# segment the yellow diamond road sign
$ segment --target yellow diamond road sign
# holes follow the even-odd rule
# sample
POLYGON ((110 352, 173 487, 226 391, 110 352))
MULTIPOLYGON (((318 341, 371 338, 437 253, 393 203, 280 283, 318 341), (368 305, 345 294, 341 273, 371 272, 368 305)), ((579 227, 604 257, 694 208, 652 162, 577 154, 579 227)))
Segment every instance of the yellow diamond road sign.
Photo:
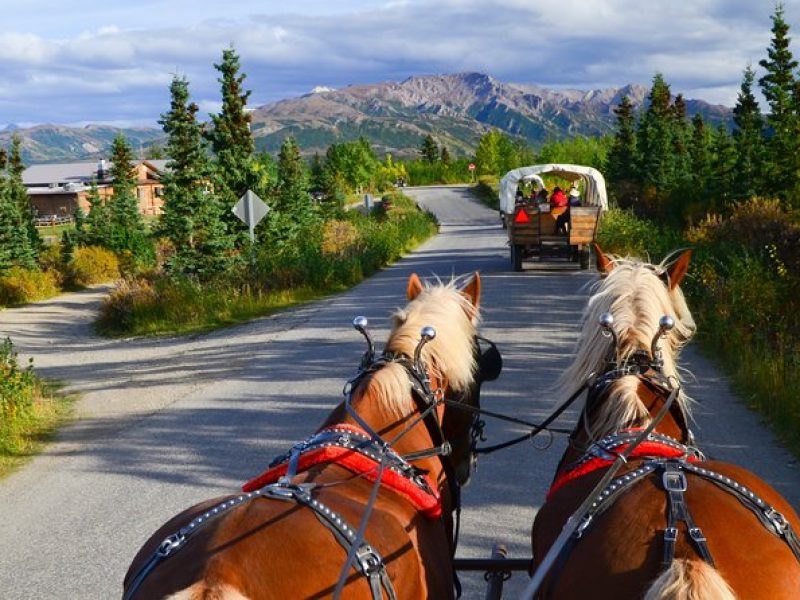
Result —
POLYGON ((248 226, 251 241, 254 241, 254 228, 268 213, 270 208, 260 197, 250 190, 247 190, 232 209, 233 213, 248 226))

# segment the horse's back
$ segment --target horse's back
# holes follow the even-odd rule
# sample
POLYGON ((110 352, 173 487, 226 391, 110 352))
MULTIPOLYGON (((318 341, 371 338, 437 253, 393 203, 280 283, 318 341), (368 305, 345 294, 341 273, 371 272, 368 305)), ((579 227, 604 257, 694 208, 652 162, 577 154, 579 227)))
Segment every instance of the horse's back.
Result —
MULTIPOLYGON (((590 527, 552 571, 545 585, 543 597, 578 598, 641 598, 663 569, 667 498, 657 475, 650 475, 619 497, 590 527)), ((765 527, 752 511, 745 507, 737 497, 704 478, 688 473, 685 497, 687 507, 696 526, 702 529, 717 569, 739 598, 797 599, 800 588, 800 565, 788 545, 765 527)), ((560 532, 564 523, 603 475, 603 470, 582 477, 558 490, 536 515, 533 532, 534 557, 543 557, 560 532)), ((751 473, 737 466, 709 461, 702 466, 731 478, 746 486, 783 513, 798 532, 800 527, 796 514, 777 492, 751 473)), ((684 524, 679 522, 675 553, 677 559, 702 560, 689 538, 684 524)))
MULTIPOLYGON (((191 536, 184 547, 158 564, 145 579, 134 598, 168 598, 172 600, 238 600, 243 597, 252 600, 331 597, 348 552, 309 509, 295 503, 258 497, 210 520, 191 536)), ((445 565, 449 550, 438 541, 445 540, 439 520, 424 519, 410 506, 398 514, 397 501, 379 498, 369 520, 365 539, 382 557, 399 598, 446 598, 452 595, 452 581, 445 565)), ((147 561, 164 538, 189 523, 192 519, 228 498, 219 498, 191 508, 172 519, 147 541, 134 559, 125 581, 126 589, 138 569, 147 561)), ((319 498, 356 530, 362 518, 365 504, 360 497, 351 499, 334 488, 319 494, 319 498)), ((365 576, 351 568, 343 596, 350 598, 373 598, 365 576)))

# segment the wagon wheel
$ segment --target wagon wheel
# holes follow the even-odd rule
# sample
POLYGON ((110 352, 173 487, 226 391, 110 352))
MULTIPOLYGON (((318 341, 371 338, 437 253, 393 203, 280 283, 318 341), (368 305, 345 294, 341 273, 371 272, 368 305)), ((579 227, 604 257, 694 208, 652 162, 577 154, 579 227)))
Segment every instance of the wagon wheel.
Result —
POLYGON ((513 244, 512 243, 510 251, 511 263, 513 271, 518 272, 522 271, 522 246, 513 244))

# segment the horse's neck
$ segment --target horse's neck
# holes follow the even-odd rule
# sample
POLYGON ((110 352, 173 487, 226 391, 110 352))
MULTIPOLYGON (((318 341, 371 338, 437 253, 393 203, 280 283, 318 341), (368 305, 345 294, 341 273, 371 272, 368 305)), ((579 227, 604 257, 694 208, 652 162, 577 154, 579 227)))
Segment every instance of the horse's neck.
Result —
MULTIPOLYGON (((562 457, 559 469, 581 459, 587 450, 595 440, 591 438, 584 423, 584 419, 592 420, 592 414, 586 416, 582 413, 579 421, 571 437, 569 446, 562 457)), ((669 410, 655 427, 654 432, 670 437, 684 444, 689 442, 689 433, 686 423, 681 422, 685 417, 679 419, 675 417, 681 412, 677 398, 669 410)), ((655 418, 663 407, 667 399, 641 381, 638 387, 638 396, 648 411, 651 418, 655 418)), ((597 438, 633 427, 642 426, 642 424, 630 423, 620 423, 612 430, 603 433, 597 438)))

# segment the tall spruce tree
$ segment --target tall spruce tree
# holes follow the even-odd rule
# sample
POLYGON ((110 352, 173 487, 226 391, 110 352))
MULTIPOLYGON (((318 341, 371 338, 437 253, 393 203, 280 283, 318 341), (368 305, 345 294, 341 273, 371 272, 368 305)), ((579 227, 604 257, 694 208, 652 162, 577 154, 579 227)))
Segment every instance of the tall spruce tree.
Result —
POLYGON ((83 230, 80 236, 80 244, 88 246, 99 246, 106 247, 112 236, 112 225, 110 211, 108 205, 101 197, 98 189, 96 183, 92 182, 87 196, 87 200, 89 204, 89 210, 83 224, 83 230))
POLYGON ((31 269, 36 267, 34 251, 31 247, 26 225, 20 212, 19 204, 12 192, 11 177, 6 173, 7 161, 3 159, 0 171, 0 272, 15 266, 31 269))
POLYGON ((244 240, 244 228, 242 224, 229 210, 252 184, 254 179, 252 165, 255 145, 250 128, 251 116, 246 110, 247 100, 252 92, 244 89, 245 74, 240 73, 240 59, 233 47, 223 50, 222 62, 213 66, 220 74, 218 80, 221 86, 222 104, 221 113, 212 116, 212 127, 206 130, 205 135, 210 144, 215 156, 215 167, 216 175, 214 183, 215 191, 226 209, 223 213, 225 221, 231 231, 238 231, 244 240))
POLYGON ((674 112, 671 106, 671 94, 669 85, 665 81, 662 74, 658 73, 654 76, 653 84, 648 97, 649 105, 639 124, 637 135, 637 143, 641 177, 645 185, 653 188, 658 196, 670 191, 675 181, 674 122, 674 112))
POLYGON ((762 171, 764 163, 764 125, 758 102, 753 93, 753 86, 755 74, 750 65, 745 70, 736 105, 733 110, 733 116, 736 128, 733 132, 737 154, 733 196, 737 199, 751 198, 757 195, 762 187, 762 171))
POLYGON ((436 142, 431 134, 427 134, 424 138, 420 148, 420 154, 425 162, 432 164, 438 160, 439 156, 439 150, 436 142))
POLYGON ((441 150, 439 159, 442 164, 447 165, 451 162, 451 159, 449 151, 446 146, 446 145, 442 144, 441 150))
POLYGON ((618 106, 613 109, 617 119, 616 130, 611 148, 608 155, 606 171, 618 201, 623 205, 631 205, 636 192, 638 158, 637 151, 634 109, 628 96, 623 96, 618 106))
POLYGON ((713 158, 712 169, 712 179, 713 185, 711 196, 717 204, 714 208, 718 209, 730 204, 734 195, 734 179, 737 154, 733 139, 724 124, 720 124, 714 132, 712 142, 712 154, 713 158))
POLYGON ((311 160, 309 168, 309 186, 311 190, 320 192, 325 189, 324 172, 324 166, 321 158, 318 152, 315 152, 311 160))
POLYGON ((134 164, 135 158, 132 148, 123 134, 118 134, 112 142, 111 155, 112 164, 110 171, 113 183, 113 194, 107 204, 111 226, 110 238, 105 245, 117 252, 129 252, 137 262, 150 263, 154 257, 153 244, 141 214, 137 192, 137 177, 134 164))
MULTIPOLYGON (((23 175, 25 168, 22 157, 21 144, 21 138, 15 133, 12 137, 11 149, 8 158, 8 193, 11 200, 17 204, 18 214, 21 224, 28 238, 28 242, 24 254, 30 253, 34 261, 42 247, 42 241, 35 226, 33 207, 23 181, 23 175)), ((27 257, 23 260, 28 262, 27 257)))
POLYGON ((279 151, 277 167, 277 185, 272 201, 272 210, 268 215, 268 222, 263 235, 269 247, 276 248, 286 248, 298 241, 298 236, 308 228, 316 219, 308 188, 308 181, 305 165, 296 142, 292 137, 287 137, 283 142, 279 151))
POLYGON ((786 200, 797 184, 798 172, 798 165, 800 161, 800 142, 797 106, 797 84, 794 73, 798 65, 790 50, 789 25, 785 22, 783 6, 779 3, 771 18, 773 23, 771 44, 767 51, 769 57, 760 61, 759 65, 766 70, 766 74, 758 80, 770 109, 767 119, 771 132, 768 141, 769 154, 771 159, 767 165, 768 177, 765 188, 769 191, 786 200))
POLYGON ((212 169, 203 139, 201 129, 196 119, 198 107, 190 98, 188 83, 185 77, 175 76, 170 86, 171 104, 170 111, 164 114, 159 122, 168 136, 167 153, 170 157, 163 179, 165 199, 159 229, 160 233, 171 241, 175 251, 166 266, 170 272, 188 275, 203 279, 210 279, 231 267, 233 242, 221 217, 223 208, 217 196, 211 191, 210 180, 212 169))
POLYGON ((713 183, 711 173, 711 135, 701 114, 696 112, 691 122, 691 141, 689 147, 689 163, 687 171, 690 176, 690 182, 687 189, 681 191, 685 199, 682 203, 684 216, 692 219, 706 213, 710 207, 710 193, 713 183))
POLYGON ((682 94, 678 93, 675 98, 672 105, 673 123, 673 143, 675 151, 675 164, 676 178, 680 178, 683 173, 688 169, 689 161, 688 147, 691 134, 689 124, 687 117, 687 106, 682 94))

